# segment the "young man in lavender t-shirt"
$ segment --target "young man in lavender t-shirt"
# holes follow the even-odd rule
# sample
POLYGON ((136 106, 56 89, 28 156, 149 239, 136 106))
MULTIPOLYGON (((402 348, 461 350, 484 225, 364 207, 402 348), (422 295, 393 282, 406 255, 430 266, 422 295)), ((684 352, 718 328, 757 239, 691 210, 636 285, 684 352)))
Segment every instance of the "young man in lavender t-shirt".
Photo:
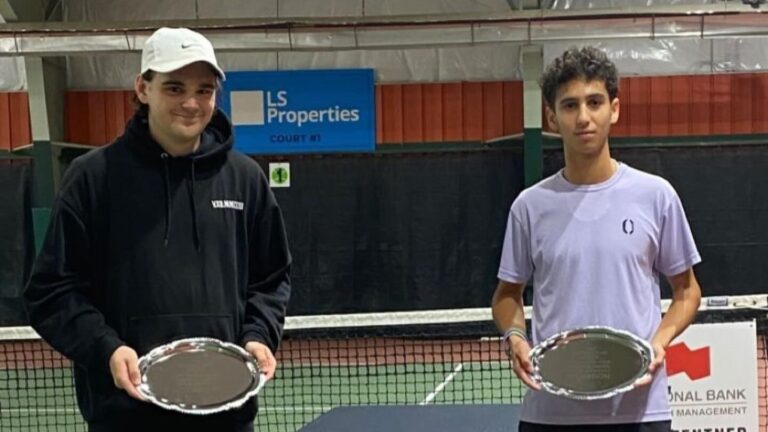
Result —
POLYGON ((498 276, 500 281, 493 298, 493 316, 498 327, 507 334, 515 374, 530 387, 522 406, 520 432, 559 431, 671 431, 671 414, 666 395, 667 383, 663 362, 666 346, 692 322, 699 305, 701 293, 692 269, 700 260, 680 200, 671 185, 662 178, 637 170, 611 158, 608 142, 609 130, 619 117, 618 80, 615 65, 599 49, 569 49, 546 69, 540 82, 546 103, 546 118, 551 129, 562 136, 566 167, 556 174, 523 191, 511 206, 498 276), (640 380, 636 389, 612 398, 594 401, 578 401, 544 392, 530 377, 532 367, 528 358, 531 346, 559 332, 588 325, 603 325, 633 333, 649 341, 655 353, 650 376, 640 380), (534 292, 531 342, 526 339, 522 292, 528 280, 533 280, 534 292), (662 320, 660 305, 659 274, 667 278, 673 290, 672 304, 662 320))

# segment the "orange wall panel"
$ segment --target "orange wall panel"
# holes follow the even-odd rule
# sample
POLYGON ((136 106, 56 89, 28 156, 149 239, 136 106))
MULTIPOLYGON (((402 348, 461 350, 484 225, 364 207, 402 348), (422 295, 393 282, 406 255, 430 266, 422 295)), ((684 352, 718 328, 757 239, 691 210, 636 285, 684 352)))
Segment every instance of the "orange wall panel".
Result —
POLYGON ((10 102, 9 93, 0 93, 0 150, 5 150, 7 151, 11 150, 11 125, 10 102))
POLYGON ((402 98, 402 85, 397 85, 390 85, 382 87, 382 114, 384 119, 383 126, 383 143, 403 143, 403 121, 402 98))
POLYGON ((28 94, 25 92, 14 92, 9 95, 11 118, 11 143, 13 149, 21 146, 27 145, 32 143, 31 125, 28 94))
POLYGON ((671 79, 668 77, 650 77, 650 84, 649 121, 649 136, 668 136, 670 133, 670 108, 672 103, 671 88, 671 79))
POLYGON ((28 94, 25 92, 2 92, 0 95, 0 150, 9 151, 31 144, 32 140, 28 94))
POLYGON ((101 146, 109 143, 122 134, 128 119, 132 116, 135 110, 133 102, 133 91, 68 91, 65 96, 65 141, 89 145, 101 146))
POLYGON ((421 84, 402 85, 403 126, 403 142, 408 143, 419 143, 424 141, 424 133, 423 129, 424 125, 423 116, 423 93, 421 84))
POLYGON ((105 91, 96 91, 94 92, 88 92, 87 103, 89 114, 89 122, 86 124, 89 132, 89 142, 86 144, 101 145, 107 143, 106 128, 105 91))
POLYGON ((443 140, 457 142, 463 140, 463 116, 464 112, 463 108, 462 83, 449 83, 443 85, 443 140))
POLYGON ((649 112, 651 101, 651 81, 649 77, 634 77, 629 80, 629 91, 630 95, 629 112, 629 123, 628 132, 630 136, 650 136, 650 116, 649 112))
POLYGON ((686 76, 674 76, 669 78, 670 82, 670 99, 669 122, 669 133, 673 136, 683 136, 690 135, 691 131, 690 117, 691 105, 691 83, 686 76))
POLYGON ((691 83, 690 125, 690 133, 693 135, 707 135, 711 133, 711 107, 712 77, 708 75, 700 76, 688 76, 691 83))
POLYGON ((753 132, 760 133, 768 133, 768 74, 763 74, 755 74, 752 90, 752 103, 753 113, 752 124, 753 132))
POLYGON ((443 141, 443 99, 442 84, 433 83, 435 84, 422 84, 422 91, 423 99, 424 139, 425 142, 439 142, 443 141))
POLYGON ((503 82, 502 89, 503 94, 502 98, 503 108, 503 135, 511 135, 523 132, 524 124, 523 91, 523 85, 522 81, 503 82))
POLYGON ((732 129, 732 91, 733 75, 728 74, 726 75, 716 75, 712 76, 711 86, 712 96, 709 104, 711 108, 710 112, 712 124, 710 133, 722 135, 731 133, 732 129))
POLYGON ((74 143, 85 144, 89 142, 89 131, 85 126, 90 120, 90 112, 88 111, 87 92, 79 91, 71 91, 66 93, 65 100, 65 141, 74 143))
POLYGON ((753 101, 752 96, 754 88, 757 83, 757 75, 753 74, 738 74, 732 76, 731 123, 732 121, 732 133, 737 134, 748 134, 753 132, 752 119, 754 111, 752 105, 753 101))
POLYGON ((463 141, 481 141, 483 138, 483 87, 482 83, 476 82, 463 82, 462 97, 463 119, 463 141))
POLYGON ((24 92, 2 92, 0 95, 0 150, 11 151, 17 148, 28 145, 32 143, 28 93, 24 92))
POLYGON ((126 118, 123 92, 119 91, 110 91, 105 94, 105 125, 106 129, 105 132, 106 143, 112 142, 116 138, 121 135, 124 129, 126 118))
POLYGON ((483 84, 483 92, 482 96, 483 102, 482 106, 483 118, 483 131, 482 138, 484 141, 504 135, 503 82, 489 82, 483 84))

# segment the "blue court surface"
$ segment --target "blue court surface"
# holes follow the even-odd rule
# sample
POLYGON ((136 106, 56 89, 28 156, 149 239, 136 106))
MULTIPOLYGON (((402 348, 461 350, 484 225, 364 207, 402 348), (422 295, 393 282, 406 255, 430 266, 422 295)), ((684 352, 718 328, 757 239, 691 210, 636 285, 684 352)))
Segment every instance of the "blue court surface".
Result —
POLYGON ((334 408, 300 430, 304 432, 394 432, 463 432, 467 431, 482 432, 517 432, 517 424, 519 416, 519 405, 436 405, 434 406, 351 406, 334 408))

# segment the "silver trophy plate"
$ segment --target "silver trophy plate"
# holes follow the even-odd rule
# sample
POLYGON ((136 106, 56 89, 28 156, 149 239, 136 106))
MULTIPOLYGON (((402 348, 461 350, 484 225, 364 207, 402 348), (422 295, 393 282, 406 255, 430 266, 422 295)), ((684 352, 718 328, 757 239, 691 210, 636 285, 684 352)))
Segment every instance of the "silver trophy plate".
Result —
POLYGON ((534 370, 532 378, 540 384, 544 390, 557 395, 579 400, 593 400, 609 398, 635 388, 635 382, 649 372, 648 368, 653 358, 653 350, 648 342, 630 333, 603 326, 590 326, 566 331, 555 335, 542 342, 532 349, 530 357, 534 370))
POLYGON ((138 365, 141 376, 141 382, 137 389, 147 400, 163 408, 189 414, 211 414, 239 407, 259 392, 266 382, 265 378, 260 372, 256 360, 240 346, 210 338, 190 338, 179 340, 157 347, 139 359, 138 365))

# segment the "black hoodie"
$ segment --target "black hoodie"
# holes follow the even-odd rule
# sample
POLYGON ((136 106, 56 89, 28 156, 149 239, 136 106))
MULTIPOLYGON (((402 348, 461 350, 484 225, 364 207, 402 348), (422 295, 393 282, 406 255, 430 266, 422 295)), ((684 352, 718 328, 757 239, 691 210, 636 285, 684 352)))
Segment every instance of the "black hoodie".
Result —
MULTIPOLYGON (((138 112, 130 121, 123 136, 110 145, 90 152, 74 161, 66 173, 53 209, 45 241, 25 292, 31 325, 48 343, 74 362, 78 403, 85 420, 94 425, 124 424, 125 420, 166 415, 149 404, 133 400, 113 384, 108 364, 111 354, 119 345, 129 345, 141 356, 155 346, 184 337, 212 337, 242 345, 249 341, 261 341, 275 351, 280 340, 290 288, 289 271, 291 262, 282 215, 259 164, 232 149, 233 139, 230 123, 222 112, 217 111, 201 137, 201 144, 195 153, 182 157, 171 157, 150 137, 146 115, 138 112)), ((255 401, 236 411, 222 415, 241 423, 254 420, 255 401)))

